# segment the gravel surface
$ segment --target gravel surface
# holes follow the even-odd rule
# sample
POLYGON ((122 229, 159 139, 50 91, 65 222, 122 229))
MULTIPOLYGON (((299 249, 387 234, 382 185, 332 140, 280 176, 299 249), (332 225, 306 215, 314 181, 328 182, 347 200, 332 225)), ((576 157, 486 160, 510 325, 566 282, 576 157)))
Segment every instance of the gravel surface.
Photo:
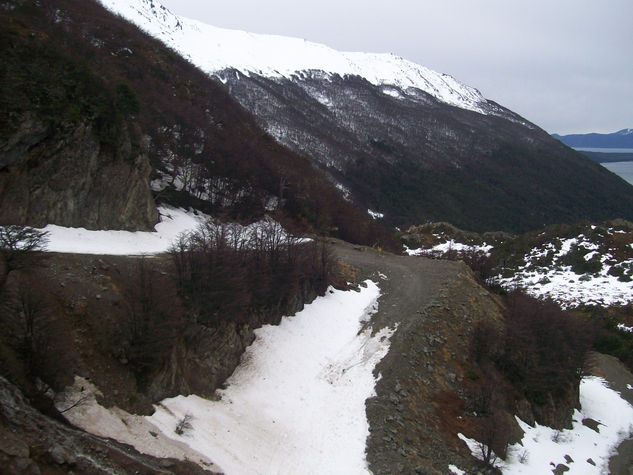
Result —
POLYGON ((381 376, 376 386, 377 396, 367 401, 367 411, 370 428, 367 456, 371 471, 375 474, 408 473, 448 473, 448 465, 453 464, 465 470, 475 468, 469 451, 457 437, 457 432, 467 432, 462 399, 465 384, 464 377, 471 365, 468 361, 470 334, 474 322, 482 318, 501 318, 495 298, 476 284, 469 269, 461 262, 402 256, 378 252, 371 248, 332 241, 332 249, 340 260, 358 269, 357 280, 369 278, 378 282, 382 292, 378 310, 370 322, 374 331, 398 324, 398 329, 392 337, 390 349, 375 371, 381 376))
MULTIPOLYGON (((376 397, 367 400, 367 412, 370 425, 367 453, 370 468, 374 474, 408 473, 429 474, 448 473, 448 465, 453 464, 469 473, 478 471, 470 455, 456 436, 457 432, 468 432, 468 421, 461 401, 469 384, 465 376, 470 368, 468 360, 470 333, 475 321, 484 318, 500 319, 499 302, 475 282, 469 269, 461 262, 399 256, 362 246, 356 246, 333 240, 330 245, 336 257, 358 270, 357 281, 369 278, 379 283, 382 294, 379 303, 379 309, 370 322, 374 331, 397 324, 398 328, 392 338, 389 352, 377 367, 380 378, 376 386, 376 397)), ((633 404, 633 376, 616 358, 594 353, 589 358, 589 374, 602 377, 629 402, 633 404)), ((633 438, 621 444, 610 463, 610 473, 614 475, 633 475, 633 438)))

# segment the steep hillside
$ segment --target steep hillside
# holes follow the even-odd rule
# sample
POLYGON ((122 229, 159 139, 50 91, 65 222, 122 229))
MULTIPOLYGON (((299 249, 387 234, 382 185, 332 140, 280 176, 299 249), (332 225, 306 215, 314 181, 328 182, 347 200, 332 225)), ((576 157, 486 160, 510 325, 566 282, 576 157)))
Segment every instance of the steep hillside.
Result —
POLYGON ((621 216, 630 216, 633 192, 626 182, 579 154, 554 141, 540 129, 495 115, 487 115, 444 104, 419 91, 410 94, 398 89, 375 86, 358 77, 331 77, 326 80, 312 76, 297 77, 293 80, 226 74, 225 78, 232 94, 259 117, 263 125, 283 143, 312 157, 327 167, 331 175, 369 208, 384 213, 388 220, 399 226, 428 221, 446 220, 466 229, 480 231, 493 230, 524 231, 552 223, 621 216), (400 97, 391 97, 389 91, 395 91, 400 97))
POLYGON ((128 1, 104 0, 104 4, 160 39, 224 84, 233 97, 256 116, 259 122, 276 140, 310 157, 325 170, 347 196, 367 208, 383 213, 388 222, 401 226, 433 220, 446 220, 466 229, 523 231, 558 222, 573 222, 584 219, 632 218, 633 192, 626 182, 555 140, 539 128, 501 106, 485 99, 478 91, 446 76, 392 55, 337 52, 325 46, 296 39, 225 30, 175 16, 155 0, 128 1))
POLYGON ((271 212, 299 226, 323 232, 337 232, 351 241, 371 239, 373 225, 366 213, 354 209, 310 161, 277 144, 221 87, 185 60, 94 1, 58 0, 50 2, 12 1, 3 3, 0 10, 1 33, 0 72, 2 79, 0 125, 0 219, 5 222, 41 225, 48 223, 97 229, 112 228, 135 229, 150 228, 157 220, 154 202, 166 202, 249 220, 271 212))

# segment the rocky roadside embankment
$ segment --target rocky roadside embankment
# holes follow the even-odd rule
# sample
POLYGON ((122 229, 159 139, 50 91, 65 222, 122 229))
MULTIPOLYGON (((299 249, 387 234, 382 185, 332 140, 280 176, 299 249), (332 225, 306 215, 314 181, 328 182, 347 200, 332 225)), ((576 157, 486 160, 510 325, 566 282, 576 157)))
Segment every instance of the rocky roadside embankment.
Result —
POLYGON ((338 258, 358 269, 361 279, 370 277, 380 282, 382 295, 379 301, 379 310, 370 323, 376 331, 385 326, 399 325, 392 337, 390 351, 376 368, 380 376, 376 389, 377 396, 367 401, 367 410, 371 433, 368 442, 368 460, 374 474, 408 473, 447 473, 450 463, 465 469, 475 469, 470 452, 457 436, 457 432, 472 433, 474 421, 466 415, 465 401, 469 383, 467 376, 472 366, 469 360, 471 333, 476 322, 483 319, 501 320, 498 300, 476 283, 469 268, 461 262, 413 258, 377 252, 373 249, 336 242, 333 247, 338 258))

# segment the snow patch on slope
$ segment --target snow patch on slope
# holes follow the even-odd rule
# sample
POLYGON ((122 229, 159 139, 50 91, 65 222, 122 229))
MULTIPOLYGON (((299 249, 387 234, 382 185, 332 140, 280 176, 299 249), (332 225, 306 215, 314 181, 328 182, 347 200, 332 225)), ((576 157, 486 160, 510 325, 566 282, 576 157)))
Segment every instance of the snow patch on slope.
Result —
MULTIPOLYGON (((520 289, 537 298, 552 299, 565 309, 585 305, 597 305, 601 306, 626 305, 633 302, 633 242, 633 234, 630 230, 591 225, 574 237, 549 236, 523 254, 512 257, 517 260, 502 258, 502 265, 497 268, 498 275, 492 278, 493 282, 509 290, 520 289)), ((495 246, 503 246, 502 242, 495 242, 494 246, 486 243, 464 243, 440 234, 432 234, 439 243, 425 248, 412 249, 405 246, 403 251, 410 256, 457 259, 473 255, 490 255, 495 246)))
POLYGON ((247 76, 251 73, 274 78, 287 78, 312 72, 319 74, 362 77, 373 84, 394 86, 405 92, 410 88, 422 90, 444 103, 481 113, 500 113, 500 109, 491 104, 475 89, 461 83, 451 76, 434 71, 395 55, 353 52, 340 52, 326 46, 301 39, 272 35, 253 34, 242 31, 219 28, 175 15, 155 0, 100 0, 105 7, 134 23, 151 35, 161 40, 208 74, 216 74, 222 80, 224 70, 235 69, 247 76))
POLYGON ((424 256, 429 257, 442 258, 452 253, 456 253, 460 255, 471 253, 473 253, 489 255, 494 246, 484 243, 480 245, 466 244, 451 239, 449 240, 435 245, 429 248, 423 248, 411 249, 404 245, 404 252, 410 256, 424 256))
POLYGON ((210 222, 214 225, 222 224, 231 242, 237 241, 242 245, 248 246, 250 242, 262 233, 278 236, 283 242, 291 241, 298 243, 310 241, 310 238, 300 238, 289 235, 281 224, 269 217, 246 226, 236 223, 221 223, 211 220, 211 217, 198 211, 162 206, 158 207, 160 220, 153 231, 89 230, 82 228, 71 228, 51 224, 40 230, 48 233, 45 251, 52 252, 105 255, 152 255, 166 252, 181 234, 197 231, 200 226, 210 222))
POLYGON ((52 252, 87 254, 116 255, 146 255, 166 252, 179 234, 196 230, 208 217, 204 214, 166 206, 162 206, 158 208, 160 219, 154 230, 149 232, 139 231, 135 232, 115 230, 88 230, 84 228, 72 228, 49 224, 41 230, 48 232, 47 251, 52 252))
MULTIPOLYGON (((560 304, 563 308, 586 304, 607 306, 632 303, 633 299, 633 257, 627 247, 621 244, 617 247, 610 247, 596 238, 583 233, 571 238, 556 238, 532 249, 524 256, 524 265, 518 267, 511 275, 506 277, 500 276, 496 279, 499 284, 508 289, 519 288, 538 298, 551 298, 560 304)), ((607 237, 627 233, 608 228, 605 232, 607 237)))
MULTIPOLYGON (((505 461, 499 461, 499 465, 504 475, 546 473, 550 473, 559 463, 568 467, 566 473, 588 475, 609 473, 608 465, 610 457, 621 442, 633 434, 633 407, 621 397, 619 393, 609 388, 604 380, 597 377, 589 376, 582 379, 580 387, 580 397, 581 409, 574 412, 572 429, 559 431, 537 424, 533 427, 516 418, 524 433, 522 440, 508 448, 508 456, 505 461), (583 424, 582 420, 588 418, 599 422, 597 431, 583 424), (572 462, 566 461, 566 456, 571 457, 572 462)), ((467 443, 474 457, 481 458, 481 444, 460 434, 460 438, 467 443)))
MULTIPOLYGON (((367 323, 371 314, 376 311, 380 290, 374 282, 366 281, 359 291, 340 291, 332 289, 292 317, 284 317, 278 326, 267 325, 255 331, 256 339, 243 356, 240 365, 227 382, 227 390, 219 391, 221 399, 213 402, 196 396, 180 396, 162 401, 152 416, 138 420, 115 409, 96 408, 94 398, 64 413, 72 423, 88 431, 119 440, 151 453, 162 447, 166 437, 178 443, 164 455, 180 456, 184 444, 201 456, 191 459, 203 465, 211 460, 226 474, 297 473, 316 474, 327 473, 368 474, 365 452, 369 428, 365 410, 365 400, 375 394, 374 368, 387 352, 393 330, 385 328, 373 334, 367 323), (156 443, 146 436, 148 427, 163 433, 156 443), (176 426, 187 417, 188 424, 183 426, 181 436, 175 432, 176 426)), ((86 388, 78 384, 59 397, 57 407, 64 408, 82 394, 78 388, 86 388)))

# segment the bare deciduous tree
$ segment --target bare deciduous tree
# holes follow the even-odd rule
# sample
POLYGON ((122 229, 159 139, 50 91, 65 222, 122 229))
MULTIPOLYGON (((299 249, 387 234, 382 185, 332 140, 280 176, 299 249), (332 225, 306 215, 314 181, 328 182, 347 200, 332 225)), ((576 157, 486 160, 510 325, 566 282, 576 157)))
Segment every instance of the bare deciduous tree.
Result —
POLYGON ((8 275, 11 271, 23 269, 37 264, 43 258, 41 251, 45 250, 48 239, 47 232, 28 227, 16 225, 0 226, 0 289, 5 285, 8 275))

